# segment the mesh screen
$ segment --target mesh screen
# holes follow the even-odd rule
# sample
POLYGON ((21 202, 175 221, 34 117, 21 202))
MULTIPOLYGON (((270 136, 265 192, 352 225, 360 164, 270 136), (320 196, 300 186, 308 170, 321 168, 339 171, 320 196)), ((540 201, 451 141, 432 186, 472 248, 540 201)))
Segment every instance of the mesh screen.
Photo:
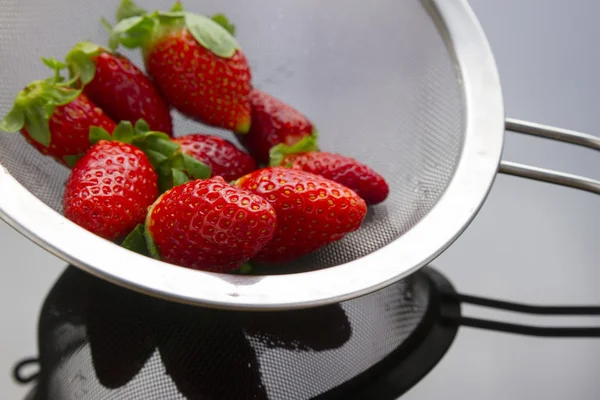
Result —
MULTIPOLYGON (((394 240, 415 224, 433 207, 450 180, 460 152, 464 127, 461 90, 450 57, 433 21, 418 0, 346 0, 341 7, 340 2, 313 0, 222 0, 185 3, 187 10, 208 13, 225 12, 237 26, 237 36, 251 64, 254 85, 279 97, 307 114, 319 128, 321 148, 354 157, 374 167, 388 180, 392 192, 384 204, 371 208, 362 229, 341 241, 304 259, 301 263, 325 267, 347 262, 366 255, 394 240)), ((75 42, 87 39, 103 44, 107 42, 107 35, 99 23, 101 15, 112 21, 118 1, 76 1, 0 0, 0 114, 4 115, 10 108, 15 94, 29 81, 47 76, 49 71, 39 60, 40 56, 63 57, 75 42)), ((17 134, 0 134, 0 161, 32 193, 57 211, 61 211, 63 185, 68 175, 67 169, 36 152, 17 134)), ((207 131, 231 139, 233 134, 203 126, 185 119, 173 112, 176 135, 207 131)), ((146 8, 168 8, 172 1, 138 0, 146 8)), ((138 52, 123 51, 141 66, 138 52)))
POLYGON ((267 313, 250 313, 204 309, 158 300, 113 285, 71 267, 64 273, 47 298, 40 317, 39 332, 41 372, 38 390, 41 399, 228 399, 271 399, 292 400, 313 398, 353 378, 378 362, 403 343, 421 321, 428 305, 429 283, 422 273, 362 298, 316 309, 267 313))

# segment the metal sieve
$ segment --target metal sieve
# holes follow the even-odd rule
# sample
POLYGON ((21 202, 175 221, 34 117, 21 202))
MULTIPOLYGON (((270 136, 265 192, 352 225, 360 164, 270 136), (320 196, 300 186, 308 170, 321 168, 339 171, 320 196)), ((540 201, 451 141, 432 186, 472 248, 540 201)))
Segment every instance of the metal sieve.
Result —
MULTIPOLYGON (((334 2, 281 0, 223 1, 184 4, 189 11, 207 13, 223 12, 237 25, 237 37, 252 66, 254 85, 278 97, 307 114, 319 129, 321 149, 342 153, 369 164, 387 179, 391 192, 385 203, 371 207, 361 229, 340 241, 278 270, 276 275, 250 276, 218 274, 186 269, 134 254, 83 229, 61 216, 62 190, 70 170, 34 150, 20 134, 0 134, 0 216, 18 231, 57 256, 94 275, 127 288, 174 301, 219 308, 257 310, 292 309, 335 303, 367 294, 402 279, 433 260, 461 234, 480 209, 498 171, 600 193, 600 182, 500 160, 506 122, 507 129, 600 149, 600 139, 584 134, 513 120, 505 121, 500 81, 490 47, 468 3, 463 0, 391 0, 334 2)), ((119 1, 72 1, 0 0, 0 115, 9 111, 15 95, 27 82, 47 76, 47 71, 39 60, 41 56, 63 57, 75 43, 85 39, 104 44, 108 38, 99 21, 101 17, 111 18, 119 1)), ((231 138, 233 134, 186 120, 173 110, 175 135, 202 132, 231 138)), ((149 0, 142 2, 146 9, 167 9, 172 2, 149 0)), ((143 65, 138 52, 124 51, 137 65, 143 65)))

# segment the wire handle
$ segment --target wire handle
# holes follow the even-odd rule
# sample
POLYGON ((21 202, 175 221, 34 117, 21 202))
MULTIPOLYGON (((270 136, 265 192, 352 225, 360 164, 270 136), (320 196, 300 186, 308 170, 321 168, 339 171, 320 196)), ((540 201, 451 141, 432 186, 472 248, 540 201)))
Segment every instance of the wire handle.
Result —
MULTIPOLYGON (((506 161, 501 161, 499 171, 501 173, 560 185, 600 194, 600 181, 598 181, 584 177, 512 162, 506 161)), ((554 140, 577 145, 595 150, 600 151, 600 138, 591 135, 570 130, 513 119, 507 118, 505 124, 506 130, 554 140)))
MULTIPOLYGON (((442 309, 442 317, 460 325, 489 330, 533 336, 548 337, 600 337, 600 327, 558 327, 523 325, 462 316, 461 314, 448 312, 449 309, 442 309)), ((502 301, 461 294, 454 292, 447 292, 443 294, 445 299, 456 304, 469 304, 508 311, 537 315, 586 316, 600 315, 600 306, 541 306, 522 304, 502 301)), ((551 183, 600 194, 600 181, 565 173, 512 162, 506 161, 501 161, 499 169, 500 173, 551 183)), ((506 130, 554 140, 572 144, 600 151, 600 138, 591 135, 570 130, 508 118, 505 122, 506 130)))

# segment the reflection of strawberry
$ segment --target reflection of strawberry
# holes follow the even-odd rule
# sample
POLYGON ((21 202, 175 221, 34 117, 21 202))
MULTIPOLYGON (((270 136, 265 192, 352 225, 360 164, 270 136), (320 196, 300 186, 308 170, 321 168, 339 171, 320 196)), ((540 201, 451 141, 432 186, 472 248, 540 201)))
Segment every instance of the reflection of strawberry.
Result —
POLYGON ((147 122, 152 130, 164 132, 172 136, 172 121, 168 105, 162 98, 150 79, 143 73, 127 58, 119 54, 114 54, 95 44, 88 42, 81 42, 74 46, 66 57, 66 62, 72 74, 79 78, 80 83, 84 85, 84 93, 96 104, 100 107, 116 122, 124 120, 134 123, 142 118, 147 122))
POLYGON ((342 185, 317 175, 299 170, 277 167, 270 167, 256 171, 237 180, 236 185, 265 198, 274 207, 277 217, 277 230, 273 239, 253 259, 260 262, 283 262, 292 260, 300 256, 316 250, 328 244, 341 239, 348 233, 358 230, 366 214, 366 204, 356 193, 342 185))
POLYGON ((64 213, 67 218, 86 229, 106 239, 115 240, 123 237, 145 219, 147 207, 158 197, 157 176, 149 161, 143 152, 130 144, 113 141, 100 140, 74 165, 66 185, 64 196, 64 213))
POLYGON ((297 110, 269 94, 254 88, 250 96, 250 101, 252 109, 252 124, 248 134, 237 136, 240 142, 258 162, 265 164, 269 162, 269 152, 272 147, 281 143, 291 146, 307 136, 316 135, 315 128, 309 119, 297 110))
POLYGON ((193 157, 211 168, 212 176, 221 176, 227 181, 232 181, 256 169, 256 163, 251 156, 240 150, 229 141, 216 136, 205 135, 201 134, 190 134, 173 140, 181 146, 181 151, 186 154, 193 157))
POLYGON ((170 263, 191 268, 219 272, 227 272, 238 268, 261 249, 271 240, 276 228, 276 219, 273 207, 264 199, 247 191, 230 185, 220 177, 214 177, 207 180, 196 180, 175 187, 164 193, 150 208, 146 220, 146 238, 150 254, 154 257, 170 263))
POLYGON ((292 146, 281 144, 271 148, 271 166, 282 166, 305 171, 325 177, 341 184, 353 190, 369 204, 376 204, 384 201, 389 193, 389 188, 385 179, 370 167, 352 158, 333 153, 316 151, 315 139, 311 135, 292 146))
MULTIPOLYGON (((12 109, 5 117, 0 124, 0 130, 11 132, 20 131, 31 144, 42 153, 51 156, 63 164, 71 165, 76 156, 83 154, 90 148, 89 133, 90 127, 95 126, 103 128, 110 133, 115 129, 115 123, 85 95, 62 84, 57 73, 56 77, 31 82, 17 95, 12 109)), ((53 60, 45 60, 47 64, 54 67, 57 71, 65 65, 53 60)))
MULTIPOLYGON (((207 124, 232 130, 241 133, 246 133, 250 125, 250 106, 248 96, 251 89, 251 71, 246 58, 235 39, 228 30, 219 23, 208 17, 183 11, 181 6, 178 2, 170 12, 156 11, 152 13, 143 13, 138 8, 132 17, 122 19, 112 30, 110 42, 112 48, 116 48, 119 43, 129 48, 142 48, 146 69, 168 102, 183 114, 207 124)), ((118 12, 124 16, 130 15, 122 10, 132 8, 132 1, 125 1, 118 12)))

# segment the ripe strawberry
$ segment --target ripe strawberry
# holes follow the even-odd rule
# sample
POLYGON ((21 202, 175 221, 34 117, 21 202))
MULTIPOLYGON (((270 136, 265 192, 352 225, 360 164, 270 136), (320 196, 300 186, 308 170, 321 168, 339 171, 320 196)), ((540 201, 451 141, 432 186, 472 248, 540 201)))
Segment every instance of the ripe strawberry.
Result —
POLYGON ((367 204, 372 205, 383 202, 389 194, 389 187, 384 178, 370 167, 352 158, 337 154, 326 152, 320 152, 316 150, 316 143, 314 137, 306 137, 292 147, 282 144, 276 146, 271 149, 271 166, 280 166, 301 170, 322 176, 345 186, 357 193, 367 204))
POLYGON ((317 175, 302 171, 280 167, 269 167, 254 172, 237 180, 235 185, 265 198, 275 209, 278 226, 274 238, 252 259, 259 262, 272 263, 290 261, 340 239, 359 228, 366 214, 367 208, 365 202, 353 191, 337 183, 317 175))
POLYGON ((149 210, 145 225, 149 253, 154 257, 170 263, 190 268, 218 272, 228 272, 236 269, 253 256, 271 240, 276 229, 277 221, 273 208, 266 200, 245 190, 232 186, 219 177, 214 177, 207 180, 196 180, 174 187, 159 197, 149 210))
POLYGON ((131 14, 132 2, 128 0, 122 3, 117 15, 129 17, 121 20, 111 31, 110 48, 116 48, 119 43, 129 48, 141 48, 146 69, 167 101, 184 115, 210 125, 232 130, 239 133, 246 133, 250 126, 250 105, 248 97, 251 89, 251 71, 247 60, 238 43, 229 31, 219 23, 208 17, 183 11, 181 5, 177 2, 170 12, 156 11, 147 14, 138 8, 131 14))
POLYGON ((78 79, 80 84, 84 86, 83 92, 109 115, 115 121, 129 121, 134 124, 141 117, 149 124, 152 130, 164 132, 171 136, 173 135, 172 120, 168 104, 161 96, 151 80, 128 59, 120 54, 114 53, 91 42, 81 42, 74 46, 66 57, 66 63, 72 75, 78 79))
POLYGON ((116 141, 100 140, 75 164, 67 181, 64 196, 64 216, 84 228, 108 240, 115 240, 125 236, 140 223, 144 221, 147 209, 158 197, 157 176, 145 154, 133 145, 116 141))
POLYGON ((212 176, 221 176, 228 182, 234 180, 255 170, 257 166, 256 163, 252 157, 239 149, 229 141, 220 137, 200 134, 189 134, 172 140, 181 146, 181 151, 186 154, 195 158, 210 167, 212 176))
POLYGON ((315 128, 309 119, 297 110, 269 94, 254 88, 250 95, 250 101, 252 113, 250 130, 247 135, 237 136, 240 142, 259 163, 265 164, 269 162, 269 152, 272 147, 281 143, 292 146, 307 136, 317 136, 315 128))
POLYGON ((85 95, 80 92, 69 87, 67 83, 62 83, 58 71, 64 65, 55 60, 44 60, 46 64, 56 69, 56 75, 51 78, 31 82, 17 95, 12 109, 0 123, 0 130, 11 132, 20 131, 27 141, 43 154, 51 156, 61 163, 70 166, 76 156, 83 154, 90 148, 89 133, 90 127, 98 126, 111 133, 115 128, 115 123, 85 95))

